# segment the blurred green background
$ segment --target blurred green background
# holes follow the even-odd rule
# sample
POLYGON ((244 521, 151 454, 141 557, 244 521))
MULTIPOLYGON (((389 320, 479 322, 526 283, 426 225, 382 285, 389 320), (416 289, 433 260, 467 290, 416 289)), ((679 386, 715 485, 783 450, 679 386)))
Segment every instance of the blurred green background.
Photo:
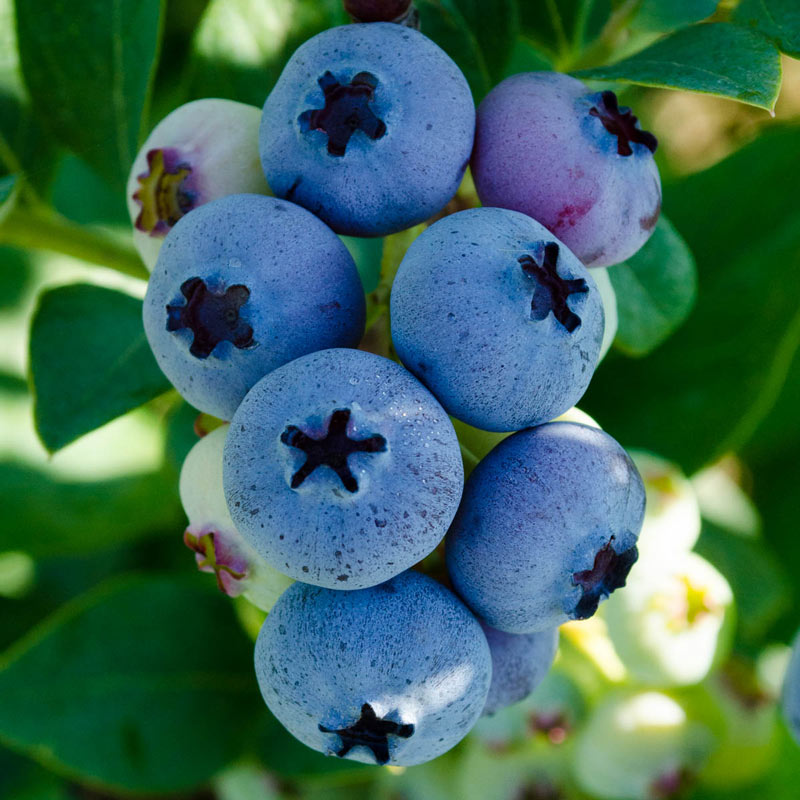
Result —
MULTIPOLYGON (((653 797, 796 799, 800 752, 779 719, 776 701, 791 639, 800 624, 798 498, 800 442, 800 203, 800 14, 791 0, 712 2, 576 0, 418 0, 422 29, 453 56, 469 79, 476 102, 504 76, 529 69, 580 70, 614 88, 661 141, 656 156, 664 183, 664 221, 646 252, 610 270, 621 320, 615 345, 580 406, 637 456, 647 482, 652 540, 699 536, 694 550, 721 574, 721 585, 676 567, 672 584, 631 611, 610 608, 589 622, 564 626, 557 665, 532 698, 489 719, 448 755, 420 768, 371 768, 318 755, 294 741, 270 716, 259 696, 251 666, 253 610, 218 593, 181 542, 185 521, 177 495, 177 470, 194 440, 195 412, 169 390, 147 351, 139 319, 146 274, 131 246, 123 186, 138 145, 155 123, 183 101, 221 96, 261 105, 293 48, 319 30, 348 21, 338 0, 19 0, 0 0, 0 642, 0 798, 110 798, 137 794, 230 800, 329 798, 552 800, 604 796, 590 784, 603 767, 620 776, 619 796, 637 796, 630 778, 659 758, 675 775, 675 784, 647 788, 653 797), (670 668, 655 655, 626 652, 624 628, 667 619, 659 647, 668 649, 699 619, 719 622, 670 668), (710 642, 714 659, 690 679, 675 677, 710 642)), ((368 292, 405 242, 351 243, 368 292)))

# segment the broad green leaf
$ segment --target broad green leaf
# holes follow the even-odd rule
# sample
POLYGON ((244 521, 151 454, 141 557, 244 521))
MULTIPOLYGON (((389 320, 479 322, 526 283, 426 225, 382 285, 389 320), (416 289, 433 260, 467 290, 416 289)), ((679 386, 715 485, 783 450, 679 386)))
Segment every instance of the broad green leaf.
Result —
POLYGON ((746 538, 727 531, 705 520, 701 536, 695 548, 698 553, 709 561, 723 574, 730 584, 736 599, 739 634, 747 644, 756 645, 762 641, 770 627, 790 605, 791 595, 788 578, 778 562, 761 539, 746 538))
POLYGON ((17 32, 22 72, 35 109, 60 141, 81 156, 118 190, 123 188, 139 142, 158 50, 163 4, 160 0, 73 0, 64 3, 48 0, 16 0, 17 32))
POLYGON ((341 0, 211 0, 197 28, 193 43, 194 59, 192 83, 192 94, 198 97, 224 97, 261 106, 290 56, 299 45, 312 36, 330 27, 348 22, 341 0))
POLYGON ((303 744, 293 737, 277 720, 273 715, 266 711, 261 717, 256 734, 253 739, 254 754, 267 769, 282 776, 292 778, 321 778, 328 775, 346 776, 350 774, 370 773, 372 767, 349 760, 327 757, 303 744))
POLYGON ((0 216, 3 212, 3 207, 13 196, 18 180, 17 175, 9 175, 0 178, 0 216))
POLYGON ((696 266, 687 245, 669 221, 662 214, 651 237, 641 250, 628 260, 609 269, 608 273, 617 296, 618 326, 615 345, 627 353, 634 355, 643 355, 656 347, 674 331, 685 319, 694 303, 696 292, 696 266))
POLYGON ((61 481, 31 467, 7 461, 0 463, 0 503, 6 523, 0 527, 0 550, 21 550, 35 557, 79 554, 114 547, 125 542, 144 538, 166 530, 180 532, 185 522, 177 496, 177 478, 171 473, 161 472, 95 482, 71 482, 61 481))
POLYGON ((612 11, 611 1, 607 0, 522 0, 519 4, 520 24, 524 35, 535 43, 539 49, 550 53, 551 57, 575 55, 587 41, 593 38, 599 33, 612 11))
POLYGON ((516 0, 455 0, 467 25, 474 34, 484 60, 491 82, 496 83, 503 78, 511 50, 519 32, 519 21, 516 0))
POLYGON ((32 321, 30 347, 30 366, 35 398, 35 421, 38 432, 47 449, 54 452, 79 437, 168 390, 171 386, 159 369, 146 340, 141 319, 141 301, 120 292, 88 284, 74 284, 45 291, 41 296, 32 321))
POLYGON ((33 761, 20 756, 5 748, 0 747, 0 797, 16 800, 72 800, 70 788, 65 781, 45 770, 33 761))
POLYGON ((475 102, 478 103, 491 88, 492 82, 484 53, 475 34, 468 25, 455 0, 415 0, 415 4, 419 12, 421 31, 439 45, 456 63, 462 71, 470 85, 475 102))
POLYGON ((628 58, 610 65, 579 71, 577 77, 707 93, 732 99, 769 110, 773 109, 780 87, 780 56, 774 45, 764 37, 749 30, 727 23, 693 25, 666 37, 628 58))
POLYGON ((797 493, 798 480, 797 450, 789 448, 771 458, 759 455, 746 457, 746 463, 753 482, 752 489, 753 499, 761 513, 763 538, 769 546, 770 550, 789 573, 790 604, 780 622, 770 632, 772 638, 782 638, 786 640, 795 635, 798 628, 798 618, 797 609, 800 602, 800 585, 797 580, 796 565, 800 564, 800 537, 797 533, 798 512, 797 493))
POLYGON ((733 20, 739 24, 756 30, 774 40, 781 51, 800 59, 800 4, 795 0, 743 0, 733 13, 733 20))
POLYGON ((252 647, 237 625, 230 602, 198 580, 174 577, 131 577, 115 579, 70 603, 7 652, 0 663, 0 740, 58 772, 73 775, 86 782, 135 792, 166 793, 197 787, 240 754, 262 707, 252 668, 252 647))
POLYGON ((664 207, 688 243, 698 265, 698 301, 683 327, 646 358, 634 361, 622 358, 608 359, 599 368, 580 407, 602 421, 606 429, 627 446, 646 449, 678 462, 688 473, 745 444, 777 400, 800 341, 800 311, 794 289, 800 282, 800 214, 795 189, 800 181, 800 128, 792 127, 773 131, 711 168, 665 188, 664 207))
POLYGON ((0 225, 2 225, 6 218, 13 208, 16 200, 19 181, 17 175, 12 174, 4 177, 0 177, 0 225))
POLYGON ((542 50, 526 39, 519 37, 513 45, 505 70, 504 77, 526 72, 552 70, 552 63, 542 50))
POLYGON ((718 0, 662 0, 642 0, 632 22, 633 27, 647 32, 667 32, 683 27, 707 18, 713 14, 718 4, 718 0))
POLYGON ((768 414, 758 427, 751 440, 747 445, 744 453, 747 459, 758 461, 769 460, 800 450, 800 406, 797 401, 800 396, 800 348, 798 348, 787 371, 786 379, 775 404, 768 414))

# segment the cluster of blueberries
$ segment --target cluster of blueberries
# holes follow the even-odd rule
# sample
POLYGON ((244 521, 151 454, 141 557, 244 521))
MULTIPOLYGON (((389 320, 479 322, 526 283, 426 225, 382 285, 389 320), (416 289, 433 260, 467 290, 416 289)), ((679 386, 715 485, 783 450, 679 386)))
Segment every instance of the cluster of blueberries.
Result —
POLYGON ((158 363, 184 398, 201 411, 227 422, 197 442, 183 466, 179 491, 190 522, 185 537, 201 569, 215 572, 220 588, 270 611, 258 637, 254 662, 261 691, 272 713, 301 741, 322 752, 370 763, 408 765, 430 760, 454 746, 480 718, 529 695, 554 660, 560 623, 591 616, 603 598, 626 582, 644 515, 644 489, 634 464, 616 441, 596 427, 556 419, 580 400, 597 365, 604 331, 604 306, 588 266, 613 265, 644 244, 660 212, 660 183, 652 155, 656 142, 610 91, 595 92, 564 74, 532 73, 513 76, 494 88, 476 112, 467 82, 453 61, 425 35, 402 25, 378 22, 340 26, 309 39, 291 57, 262 111, 230 101, 200 100, 176 110, 153 131, 133 167, 128 196, 137 245, 152 271, 144 304, 144 328, 158 363), (338 235, 381 236, 409 228, 441 212, 454 195, 469 163, 483 206, 441 217, 411 244, 393 280, 390 308, 392 342, 401 363, 358 348, 365 329, 365 297, 354 260, 338 235), (461 430, 511 432, 476 467, 467 482, 453 417, 461 430), (443 561, 447 574, 426 575, 425 565, 443 561))

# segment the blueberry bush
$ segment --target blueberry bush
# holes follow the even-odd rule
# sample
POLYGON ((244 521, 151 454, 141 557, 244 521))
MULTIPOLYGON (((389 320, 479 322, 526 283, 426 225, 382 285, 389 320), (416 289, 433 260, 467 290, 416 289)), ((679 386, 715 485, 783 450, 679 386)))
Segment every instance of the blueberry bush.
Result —
POLYGON ((0 798, 107 800, 135 796, 212 800, 612 800, 796 798, 800 768, 800 537, 797 520, 800 374, 800 10, 790 0, 0 0, 0 784, 0 798))

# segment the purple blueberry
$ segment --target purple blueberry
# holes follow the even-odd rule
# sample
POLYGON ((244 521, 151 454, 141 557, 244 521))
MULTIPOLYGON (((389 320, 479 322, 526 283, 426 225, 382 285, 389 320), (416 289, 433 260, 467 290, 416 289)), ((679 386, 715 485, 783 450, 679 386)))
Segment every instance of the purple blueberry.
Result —
POLYGON ((593 615, 602 599, 621 586, 637 557, 636 543, 644 516, 645 496, 642 481, 631 459, 614 439, 599 429, 575 423, 555 422, 519 432, 503 440, 476 466, 465 487, 463 500, 446 540, 447 565, 454 587, 470 608, 491 626, 510 633, 529 633, 551 629, 571 619, 583 619, 593 615))
POLYGON ((562 240, 587 267, 606 266, 628 259, 646 242, 654 230, 661 208, 661 184, 653 154, 657 145, 654 135, 642 130, 629 108, 619 106, 613 91, 593 92, 577 79, 552 72, 516 74, 496 86, 481 103, 478 112, 472 173, 482 204, 518 210, 536 219, 562 240))
POLYGON ((301 742, 321 752, 371 764, 415 765, 442 755, 464 737, 476 722, 485 704, 491 678, 491 659, 486 639, 476 619, 450 591, 425 575, 410 570, 378 586, 348 593, 296 583, 283 593, 260 630, 255 651, 256 672, 262 695, 273 714, 301 742))
POLYGON ((517 430, 551 420, 576 404, 587 388, 597 363, 605 326, 602 299, 589 272, 562 243, 537 222, 521 213, 497 208, 478 208, 450 215, 433 224, 413 242, 400 265, 391 293, 392 341, 403 364, 428 386, 451 415, 473 426, 490 431, 517 430))
POLYGON ((558 628, 527 634, 516 634, 501 632, 481 622, 490 649, 492 660, 492 679, 483 715, 492 715, 501 709, 527 698, 545 677, 553 663, 558 645, 558 628))
POLYGON ((785 675, 782 691, 782 708, 785 720, 794 739, 800 746, 800 631, 794 639, 791 655, 785 675))
POLYGON ((425 388, 397 363, 362 350, 325 350, 293 361, 266 376, 247 395, 233 418, 224 453, 224 485, 228 505, 236 526, 253 548, 279 571, 304 582, 336 589, 359 589, 383 582, 420 561, 439 544, 456 512, 463 487, 463 469, 457 437, 446 412, 425 388))
POLYGON ((200 410, 229 421, 247 391, 266 373, 297 357, 323 348, 357 346, 364 329, 365 299, 356 267, 346 247, 329 228, 307 211, 283 200, 257 195, 231 195, 202 206, 181 218, 167 236, 148 285, 143 314, 146 336, 162 370, 188 402, 200 410))
POLYGON ((260 152, 264 171, 275 194, 310 209, 339 233, 358 236, 380 236, 410 227, 440 211, 456 192, 469 160, 474 137, 475 111, 468 84, 457 66, 438 46, 417 31, 391 23, 350 24, 324 31, 303 44, 292 56, 265 103, 260 132, 260 152))

